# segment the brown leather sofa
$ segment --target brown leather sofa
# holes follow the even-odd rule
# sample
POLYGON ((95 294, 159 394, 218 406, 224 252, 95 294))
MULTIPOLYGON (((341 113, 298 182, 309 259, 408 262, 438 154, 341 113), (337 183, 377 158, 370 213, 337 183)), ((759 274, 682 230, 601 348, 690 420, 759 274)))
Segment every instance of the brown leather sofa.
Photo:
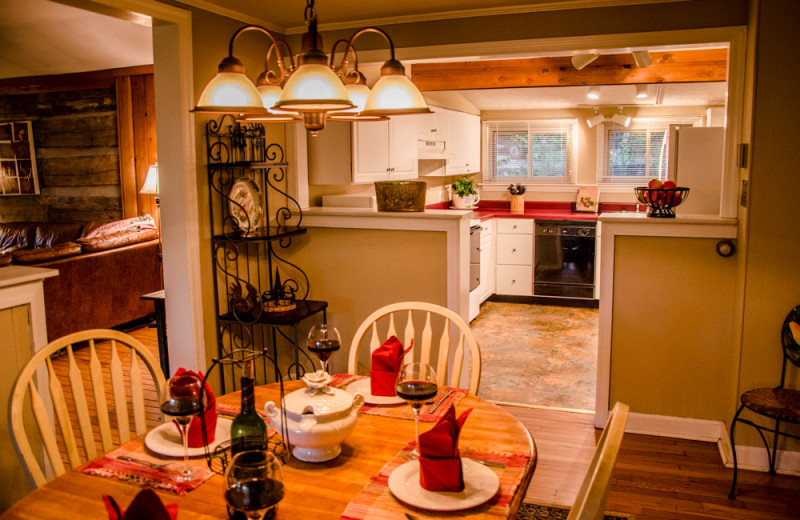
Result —
POLYGON ((111 328, 144 318, 154 312, 153 303, 139 299, 142 295, 162 289, 161 264, 159 258, 159 245, 156 229, 121 230, 87 238, 92 232, 104 223, 55 223, 14 222, 0 224, 0 255, 0 266, 9 263, 56 269, 60 272, 58 276, 44 279, 44 291, 48 341, 70 333, 91 328, 111 328))

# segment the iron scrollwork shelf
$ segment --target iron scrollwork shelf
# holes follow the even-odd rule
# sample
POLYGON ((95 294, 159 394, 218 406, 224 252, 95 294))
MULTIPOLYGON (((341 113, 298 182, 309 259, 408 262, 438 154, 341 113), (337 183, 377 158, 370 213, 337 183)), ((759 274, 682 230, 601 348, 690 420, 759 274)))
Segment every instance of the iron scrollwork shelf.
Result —
MULTIPOLYGON (((285 251, 292 246, 293 240, 305 234, 307 229, 301 227, 303 215, 299 203, 284 189, 288 164, 285 160, 283 147, 275 143, 267 144, 264 125, 238 122, 231 116, 226 115, 206 124, 207 157, 214 264, 219 357, 223 358, 236 349, 262 350, 269 348, 275 360, 275 381, 280 377, 278 343, 288 343, 294 346, 294 357, 285 373, 299 378, 306 372, 304 365, 313 366, 313 361, 298 344, 297 323, 321 311, 324 319, 327 302, 308 301, 309 279, 300 267, 286 259, 285 251), (247 184, 247 201, 230 193, 236 182, 247 184)), ((224 390, 227 378, 236 387, 232 372, 222 369, 221 384, 224 390)), ((268 369, 265 365, 261 372, 266 379, 268 369)))

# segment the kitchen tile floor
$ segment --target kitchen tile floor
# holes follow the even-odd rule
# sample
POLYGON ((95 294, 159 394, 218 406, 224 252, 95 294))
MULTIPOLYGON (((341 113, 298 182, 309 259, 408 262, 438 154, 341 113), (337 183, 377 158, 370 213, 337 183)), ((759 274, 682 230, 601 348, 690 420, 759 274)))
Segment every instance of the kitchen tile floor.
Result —
POLYGON ((594 410, 595 404, 598 329, 598 309, 486 301, 481 307, 480 314, 470 324, 481 349, 482 371, 478 395, 486 399, 503 402, 569 409, 594 410))

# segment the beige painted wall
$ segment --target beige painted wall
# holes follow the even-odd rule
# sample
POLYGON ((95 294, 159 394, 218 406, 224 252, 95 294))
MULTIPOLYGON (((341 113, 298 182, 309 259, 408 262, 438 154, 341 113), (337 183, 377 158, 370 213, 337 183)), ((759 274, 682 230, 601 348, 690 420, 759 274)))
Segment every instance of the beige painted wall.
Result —
POLYGON ((336 371, 346 371, 346 354, 358 325, 373 311, 387 304, 402 301, 425 301, 447 306, 446 234, 441 232, 310 228, 306 234, 296 239, 286 258, 304 269, 310 280, 310 299, 329 301, 328 321, 339 329, 343 344, 342 352, 332 357, 331 368, 336 371))
POLYGON ((731 331, 727 324, 732 321, 736 261, 735 257, 723 258, 715 253, 716 239, 624 237, 616 238, 615 257, 610 402, 623 401, 638 413, 723 421, 727 418, 736 353, 731 344, 731 331))

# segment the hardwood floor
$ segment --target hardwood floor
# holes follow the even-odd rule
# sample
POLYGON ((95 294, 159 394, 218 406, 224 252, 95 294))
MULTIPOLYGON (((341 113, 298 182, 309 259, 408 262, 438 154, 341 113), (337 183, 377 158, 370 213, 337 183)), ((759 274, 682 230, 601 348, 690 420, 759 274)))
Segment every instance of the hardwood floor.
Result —
MULTIPOLYGON (((800 517, 800 477, 777 475, 751 471, 740 471, 737 500, 727 499, 732 477, 732 469, 723 468, 716 445, 712 443, 633 434, 626 434, 619 454, 607 507, 609 511, 634 514, 637 520, 673 519, 796 520, 800 517)), ((539 456, 535 473, 526 495, 526 500, 544 504, 568 506, 574 501, 600 433, 593 425, 594 415, 528 407, 504 406, 507 410, 518 418, 529 430, 536 443, 539 456)), ((129 332, 156 352, 157 348, 155 329, 141 328, 129 332)), ((155 407, 151 411, 156 419, 159 411, 155 407)))

